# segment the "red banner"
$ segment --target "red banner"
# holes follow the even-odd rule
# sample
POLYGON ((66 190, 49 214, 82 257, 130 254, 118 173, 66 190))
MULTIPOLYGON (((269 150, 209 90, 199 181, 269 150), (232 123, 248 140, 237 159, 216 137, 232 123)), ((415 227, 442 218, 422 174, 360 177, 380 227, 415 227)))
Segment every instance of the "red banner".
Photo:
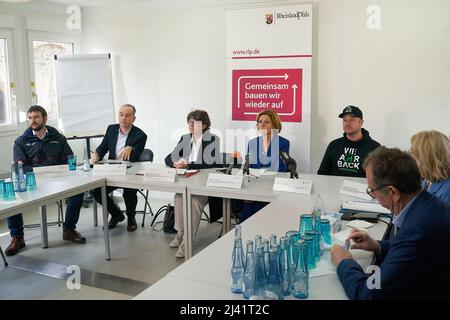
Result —
POLYGON ((232 120, 249 120, 254 121, 259 112, 266 109, 272 109, 278 113, 282 122, 302 122, 302 69, 259 69, 255 70, 232 70, 232 120))

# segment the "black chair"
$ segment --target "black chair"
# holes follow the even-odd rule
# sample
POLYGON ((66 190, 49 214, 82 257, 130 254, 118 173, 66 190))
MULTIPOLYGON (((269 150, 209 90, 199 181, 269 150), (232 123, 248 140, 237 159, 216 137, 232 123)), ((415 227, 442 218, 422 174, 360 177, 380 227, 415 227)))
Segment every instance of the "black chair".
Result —
MULTIPOLYGON (((143 216, 141 226, 144 227, 145 219, 146 215, 149 214, 152 216, 154 215, 152 209, 148 200, 149 190, 138 189, 138 193, 142 195, 144 199, 144 209, 139 211, 136 211, 136 214, 143 214, 143 216)), ((153 152, 149 149, 144 149, 141 154, 139 162, 152 162, 154 157, 154 156, 153 152)))
POLYGON ((0 253, 1 255, 5 266, 8 266, 8 264, 6 260, 5 256, 1 247, 0 245, 0 253))
MULTIPOLYGON (((215 223, 221 224, 221 229, 218 238, 219 238, 223 235, 224 231, 223 227, 222 214, 221 210, 222 206, 220 202, 222 202, 222 198, 211 197, 208 204, 209 210, 209 214, 205 211, 205 207, 202 211, 201 221, 205 221, 210 224, 215 223), (211 210, 217 210, 220 209, 220 214, 211 214, 211 210)), ((231 218, 231 227, 234 227, 239 221, 241 208, 240 210, 239 205, 239 200, 231 199, 231 212, 230 210, 231 218)))
MULTIPOLYGON (((209 209, 209 215, 204 209, 202 212, 202 216, 201 220, 210 223, 217 223, 222 224, 222 227, 220 232, 218 238, 224 233, 223 227, 223 222, 219 220, 222 216, 222 198, 214 197, 209 197, 209 201, 208 205, 209 209)), ((219 159, 219 163, 216 163, 216 168, 224 168, 216 170, 221 172, 226 173, 232 163, 231 169, 238 169, 242 168, 243 160, 241 156, 237 157, 232 157, 232 153, 220 153, 219 159)), ((234 201, 233 199, 232 202, 231 218, 238 222, 238 217, 240 212, 235 212, 233 203, 234 201)), ((236 224, 236 222, 231 224, 232 226, 236 224)))

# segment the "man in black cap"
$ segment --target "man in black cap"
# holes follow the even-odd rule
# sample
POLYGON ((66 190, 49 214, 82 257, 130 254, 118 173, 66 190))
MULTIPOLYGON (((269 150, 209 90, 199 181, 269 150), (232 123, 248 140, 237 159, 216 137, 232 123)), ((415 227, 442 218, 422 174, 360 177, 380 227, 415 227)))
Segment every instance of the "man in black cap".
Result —
POLYGON ((372 151, 381 145, 371 138, 368 131, 362 128, 364 121, 362 111, 356 106, 348 105, 338 117, 343 119, 343 127, 344 133, 342 137, 332 141, 328 146, 317 174, 322 175, 353 176, 354 177, 367 177, 362 165, 367 155, 372 151))

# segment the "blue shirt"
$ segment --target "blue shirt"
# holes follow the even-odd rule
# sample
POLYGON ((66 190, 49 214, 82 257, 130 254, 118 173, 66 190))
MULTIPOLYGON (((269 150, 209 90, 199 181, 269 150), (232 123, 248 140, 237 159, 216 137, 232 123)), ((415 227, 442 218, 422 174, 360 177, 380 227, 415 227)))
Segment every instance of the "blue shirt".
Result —
POLYGON ((428 189, 427 188, 427 184, 426 180, 423 180, 422 184, 422 188, 432 194, 444 201, 447 205, 450 205, 450 177, 449 177, 445 180, 444 180, 436 182, 432 182, 428 189))
POLYGON ((280 158, 280 152, 283 151, 289 153, 290 141, 278 135, 274 135, 268 148, 267 152, 264 151, 263 144, 263 137, 261 136, 250 140, 248 144, 247 152, 249 155, 249 160, 250 168, 267 168, 272 171, 285 172, 288 170, 285 164, 280 158))

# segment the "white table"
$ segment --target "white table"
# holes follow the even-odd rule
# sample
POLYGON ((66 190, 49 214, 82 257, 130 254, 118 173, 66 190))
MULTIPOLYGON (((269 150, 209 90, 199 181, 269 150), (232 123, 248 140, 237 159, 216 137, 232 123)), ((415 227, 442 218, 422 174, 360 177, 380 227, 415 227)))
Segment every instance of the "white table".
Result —
POLYGON ((267 202, 271 202, 282 195, 302 199, 305 201, 311 201, 318 194, 327 193, 327 197, 326 202, 333 206, 338 202, 341 204, 336 196, 339 190, 343 180, 350 180, 355 182, 366 183, 365 178, 356 178, 324 176, 305 174, 300 174, 300 179, 309 180, 313 180, 313 186, 312 195, 305 195, 274 192, 273 187, 275 177, 280 177, 289 178, 289 173, 264 174, 257 179, 254 177, 250 177, 250 182, 245 175, 242 188, 238 189, 211 187, 206 186, 209 173, 215 173, 214 169, 203 170, 199 173, 191 177, 187 186, 187 201, 188 209, 187 218, 185 226, 185 233, 187 233, 187 244, 189 249, 185 249, 187 259, 192 257, 192 245, 193 237, 192 232, 191 209, 191 197, 194 195, 222 197, 224 199, 223 204, 223 220, 225 232, 229 231, 231 226, 230 203, 230 199, 249 200, 267 202))
POLYGON ((279 173, 275 175, 263 175, 258 178, 244 176, 243 185, 241 189, 224 188, 214 187, 206 187, 209 173, 216 173, 215 169, 202 170, 197 174, 191 177, 187 186, 187 198, 188 210, 186 218, 187 223, 185 227, 185 233, 187 233, 187 240, 188 246, 184 249, 188 260, 192 255, 192 242, 193 242, 191 214, 191 197, 195 195, 219 197, 223 198, 223 226, 224 232, 228 232, 231 227, 231 199, 259 201, 266 202, 271 202, 281 195, 273 190, 273 184, 276 176, 289 177, 289 173, 279 173))
MULTIPOLYGON (((24 201, 22 203, 0 206, 0 220, 20 213, 24 214, 39 207, 41 216, 41 232, 43 245, 44 249, 48 247, 47 221, 46 208, 47 205, 52 204, 56 201, 70 197, 83 192, 98 188, 102 188, 102 199, 106 200, 105 178, 94 177, 89 173, 85 173, 79 170, 71 172, 66 176, 55 177, 51 178, 37 178, 37 190, 17 193, 24 201)), ((104 228, 105 252, 107 260, 110 260, 110 256, 109 233, 108 228, 104 228)), ((107 211, 104 207, 103 214, 103 225, 107 224, 107 211)))
MULTIPOLYGON (((144 179, 143 175, 137 175, 136 173, 149 168, 157 168, 166 169, 167 167, 163 165, 150 163, 151 162, 141 162, 137 163, 132 163, 132 167, 127 169, 127 176, 110 176, 106 177, 106 182, 107 186, 124 188, 141 189, 151 190, 174 193, 178 193, 182 195, 183 210, 184 216, 183 222, 186 230, 184 237, 186 248, 191 249, 192 241, 188 241, 189 232, 192 233, 192 228, 188 228, 188 217, 190 218, 190 204, 188 209, 188 203, 191 204, 187 197, 187 186, 190 182, 190 178, 185 178, 176 176, 175 182, 171 183, 154 181, 144 179)), ((186 256, 187 260, 190 256, 186 256)))
MULTIPOLYGON (((230 290, 231 279, 230 272, 232 263, 231 259, 234 237, 233 231, 224 236, 187 261, 167 275, 162 279, 136 297, 138 299, 243 299, 242 295, 232 294, 230 290)), ((320 194, 324 201, 326 212, 337 212, 341 203, 353 198, 339 194, 339 188, 344 178, 339 177, 331 177, 312 175, 302 175, 303 178, 313 180, 313 195, 284 194, 278 198, 242 224, 242 231, 243 243, 259 234, 266 238, 272 233, 276 234, 278 239, 289 230, 298 230, 300 214, 310 213, 314 207, 317 195, 320 194)), ((346 299, 345 293, 335 273, 310 278, 309 299, 346 299)), ((355 258, 365 269, 371 263, 373 254, 359 250, 351 250, 355 258)), ((381 239, 386 229, 387 224, 379 223, 368 230, 371 236, 377 239, 381 239)), ((344 179, 363 182, 364 179, 344 179)))

